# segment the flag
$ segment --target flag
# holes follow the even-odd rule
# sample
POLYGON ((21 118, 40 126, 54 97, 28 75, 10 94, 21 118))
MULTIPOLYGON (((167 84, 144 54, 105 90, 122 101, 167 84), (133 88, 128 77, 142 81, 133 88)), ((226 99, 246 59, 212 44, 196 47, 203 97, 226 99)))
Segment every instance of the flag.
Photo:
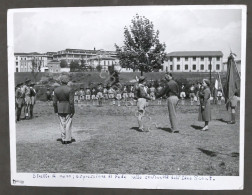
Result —
POLYGON ((239 91, 240 89, 240 76, 237 69, 234 59, 234 57, 231 53, 228 59, 227 66, 226 84, 225 87, 225 96, 226 108, 228 109, 230 103, 230 99, 234 96, 235 92, 239 91))

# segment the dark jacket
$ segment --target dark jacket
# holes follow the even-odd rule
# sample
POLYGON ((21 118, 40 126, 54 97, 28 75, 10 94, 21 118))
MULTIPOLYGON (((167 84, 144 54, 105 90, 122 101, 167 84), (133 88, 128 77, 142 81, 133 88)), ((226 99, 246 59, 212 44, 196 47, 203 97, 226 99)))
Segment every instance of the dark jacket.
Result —
POLYGON ((140 98, 144 98, 148 100, 151 100, 151 97, 149 97, 147 92, 144 90, 144 86, 140 85, 138 85, 135 90, 134 96, 136 100, 137 97, 137 99, 140 98))
POLYGON ((171 81, 168 81, 163 89, 159 92, 158 93, 156 97, 157 98, 161 97, 165 95, 168 97, 173 96, 178 96, 179 94, 179 87, 177 83, 173 80, 169 80, 171 81))
POLYGON ((63 85, 55 89, 54 94, 53 104, 55 113, 64 114, 73 114, 75 113, 74 104, 74 92, 70 87, 66 85, 63 85))

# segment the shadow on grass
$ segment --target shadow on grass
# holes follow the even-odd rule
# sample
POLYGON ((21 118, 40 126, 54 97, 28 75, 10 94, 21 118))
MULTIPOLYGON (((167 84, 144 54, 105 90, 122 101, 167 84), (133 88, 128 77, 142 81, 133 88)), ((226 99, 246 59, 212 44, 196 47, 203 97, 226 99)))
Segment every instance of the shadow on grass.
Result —
POLYGON ((139 127, 133 127, 130 129, 140 132, 144 132, 140 130, 139 131, 139 127))
POLYGON ((203 128, 201 126, 193 125, 190 126, 196 130, 201 130, 203 128))
POLYGON ((226 123, 230 121, 227 121, 221 118, 222 119, 215 119, 215 120, 225 123, 226 123))
POLYGON ((167 128, 159 127, 158 129, 171 133, 173 133, 172 129, 171 128, 167 128))
MULTIPOLYGON (((63 139, 59 138, 55 141, 60 141, 62 144, 62 140, 63 139)), ((75 142, 77 141, 73 138, 72 137, 71 142, 75 142)))
POLYGON ((210 151, 211 150, 207 150, 200 148, 198 148, 200 151, 207 155, 211 157, 213 157, 217 156, 216 152, 210 151))

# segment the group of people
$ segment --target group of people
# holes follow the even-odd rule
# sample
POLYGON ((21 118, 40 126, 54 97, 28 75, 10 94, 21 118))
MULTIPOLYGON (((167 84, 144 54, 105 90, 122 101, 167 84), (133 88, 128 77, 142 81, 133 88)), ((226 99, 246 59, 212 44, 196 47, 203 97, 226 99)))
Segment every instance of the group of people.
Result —
POLYGON ((22 108, 24 112, 24 116, 23 119, 32 119, 33 117, 33 111, 36 100, 36 91, 34 87, 35 83, 32 83, 30 79, 26 79, 25 81, 17 84, 15 88, 15 98, 16 116, 16 121, 20 121, 22 112, 22 108))
MULTIPOLYGON (((137 119, 139 126, 139 131, 144 132, 144 124, 142 120, 145 115, 146 108, 149 104, 148 101, 158 100, 158 105, 162 98, 166 99, 168 108, 169 118, 171 126, 171 131, 174 133, 179 133, 178 119, 176 111, 180 95, 181 98, 181 93, 185 93, 183 90, 183 86, 180 88, 177 82, 173 79, 172 73, 166 73, 164 77, 164 82, 156 88, 152 85, 147 87, 146 77, 142 76, 139 78, 137 83, 128 86, 119 84, 114 86, 108 85, 104 86, 100 82, 97 87, 75 90, 68 85, 69 81, 69 77, 66 75, 61 75, 61 86, 57 87, 53 92, 53 103, 54 111, 59 118, 60 123, 62 143, 67 144, 71 143, 72 137, 72 133, 71 129, 72 125, 72 119, 75 113, 75 102, 85 101, 98 100, 98 105, 102 105, 103 101, 110 100, 114 104, 117 99, 119 107, 121 98, 126 101, 131 100, 137 102, 137 106, 138 114, 137 119)), ((25 81, 16 85, 15 93, 16 103, 16 121, 20 120, 22 109, 24 110, 24 119, 29 119, 33 118, 33 110, 36 100, 36 91, 34 88, 34 84, 28 78, 25 81)), ((192 89, 190 91, 190 96, 197 96, 199 103, 199 111, 198 120, 204 122, 204 125, 201 130, 205 131, 209 129, 209 123, 211 120, 211 108, 210 97, 211 99, 210 83, 207 79, 203 79, 202 83, 198 83, 198 90, 192 89)), ((235 124, 235 112, 238 100, 239 100, 237 92, 228 102, 228 104, 231 108, 231 120, 228 124, 235 124)))

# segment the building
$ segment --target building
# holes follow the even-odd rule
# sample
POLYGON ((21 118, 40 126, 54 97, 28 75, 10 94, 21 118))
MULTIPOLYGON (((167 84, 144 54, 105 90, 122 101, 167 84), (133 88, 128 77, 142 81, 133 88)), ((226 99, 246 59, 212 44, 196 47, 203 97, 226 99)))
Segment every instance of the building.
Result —
POLYGON ((98 56, 97 54, 97 56, 89 58, 87 62, 88 62, 88 65, 95 69, 96 67, 100 65, 102 68, 102 70, 107 71, 109 66, 116 65, 119 63, 119 60, 115 58, 108 56, 98 56))
POLYGON ((33 53, 14 53, 15 59, 15 68, 16 72, 23 72, 42 71, 46 66, 47 68, 48 57, 46 54, 42 54, 35 52, 31 52, 33 53))
POLYGON ((221 72, 225 71, 223 64, 223 53, 220 51, 176 51, 178 52, 174 52, 168 53, 168 60, 164 62, 163 67, 163 71, 170 72, 209 72, 211 68, 212 73, 213 72, 221 72))
POLYGON ((56 60, 51 60, 53 61, 48 62, 48 72, 54 73, 58 73, 61 72, 60 61, 56 60))

